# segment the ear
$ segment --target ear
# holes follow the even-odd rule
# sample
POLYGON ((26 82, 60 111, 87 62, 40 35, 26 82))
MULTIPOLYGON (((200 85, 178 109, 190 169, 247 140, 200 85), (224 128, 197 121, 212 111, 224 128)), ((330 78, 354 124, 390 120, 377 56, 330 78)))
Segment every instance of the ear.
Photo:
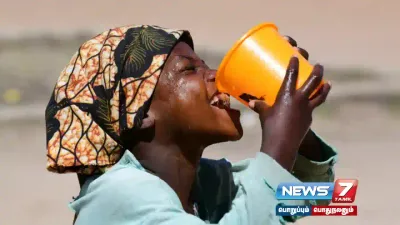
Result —
POLYGON ((154 115, 153 115, 150 113, 148 113, 144 119, 142 121, 142 126, 141 124, 140 130, 148 129, 149 128, 154 127, 155 123, 155 120, 154 115))

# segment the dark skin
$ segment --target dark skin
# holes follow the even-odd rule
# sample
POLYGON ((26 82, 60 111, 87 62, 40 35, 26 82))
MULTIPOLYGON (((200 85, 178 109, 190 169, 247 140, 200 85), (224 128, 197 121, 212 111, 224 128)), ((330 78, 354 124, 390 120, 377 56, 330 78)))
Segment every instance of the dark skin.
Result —
MULTIPOLYGON (((226 105, 214 104, 212 100, 217 96, 219 103, 227 103, 229 97, 218 92, 215 85, 215 75, 216 71, 209 68, 186 43, 180 42, 175 47, 166 62, 161 75, 147 116, 143 121, 139 137, 139 142, 131 150, 146 169, 166 182, 177 194, 186 212, 193 214, 193 203, 190 199, 190 193, 195 177, 199 162, 205 148, 216 143, 239 140, 242 136, 243 132, 240 122, 240 112, 226 105)), ((297 153, 302 154, 310 159, 317 160, 321 158, 319 144, 316 138, 310 131, 312 110, 326 100, 330 87, 327 83, 311 101, 307 98, 322 78, 323 72, 322 66, 316 65, 311 77, 302 88, 296 91, 294 87, 296 81, 298 64, 296 59, 292 59, 286 77, 274 106, 270 107, 263 101, 255 101, 251 103, 252 108, 260 115, 261 125, 263 129, 261 151, 269 155, 287 170, 291 172, 297 153)), ((299 52, 308 57, 308 52, 298 48, 299 52)))

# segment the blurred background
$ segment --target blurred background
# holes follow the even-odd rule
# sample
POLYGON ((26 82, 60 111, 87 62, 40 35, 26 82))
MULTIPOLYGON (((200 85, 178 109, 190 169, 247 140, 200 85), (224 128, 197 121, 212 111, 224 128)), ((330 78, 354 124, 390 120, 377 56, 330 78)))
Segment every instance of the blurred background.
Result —
MULTIPOLYGON (((218 0, 186 1, 182 0, 166 1, 108 1, 102 0, 92 1, 16 0, 12 1, 0 0, 0 144, 0 224, 61 225, 72 224, 73 214, 66 205, 79 191, 76 175, 55 175, 45 171, 46 154, 44 110, 51 92, 60 72, 81 43, 93 36, 109 28, 129 24, 153 24, 166 27, 188 29, 194 38, 196 51, 212 66, 216 67, 226 52, 236 40, 250 28, 259 23, 269 21, 276 23, 282 34, 287 34, 295 38, 300 46, 308 50, 311 55, 310 60, 326 66, 326 76, 334 83, 328 102, 315 113, 313 128, 339 151, 339 160, 336 167, 336 178, 359 178, 359 189, 355 203, 359 208, 359 217, 316 217, 304 219, 297 224, 349 224, 376 225, 397 224, 396 215, 399 209, 397 192, 399 181, 395 175, 400 148, 400 79, 399 46, 400 34, 398 9, 400 2, 393 0, 342 0, 328 1, 306 0, 299 1, 257 0, 238 1, 218 0)), ((243 110, 242 118, 246 134, 241 141, 213 146, 206 152, 206 156, 216 158, 226 157, 232 161, 254 156, 260 146, 260 131, 257 115, 237 104, 243 110)))

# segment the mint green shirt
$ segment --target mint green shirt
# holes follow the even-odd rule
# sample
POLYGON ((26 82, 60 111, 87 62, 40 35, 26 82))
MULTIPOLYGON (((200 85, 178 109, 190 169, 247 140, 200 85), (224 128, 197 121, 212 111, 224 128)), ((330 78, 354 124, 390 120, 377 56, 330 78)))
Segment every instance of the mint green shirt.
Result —
MULTIPOLYGON (((69 205, 79 215, 74 225, 178 225, 201 225, 210 223, 185 212, 177 195, 169 185, 159 178, 145 171, 145 170, 131 152, 126 151, 120 161, 108 171, 96 179, 88 180, 84 185, 78 198, 69 205)), ((275 197, 275 191, 280 182, 332 182, 334 178, 333 166, 336 161, 336 152, 324 143, 324 149, 329 157, 326 161, 320 162, 311 161, 300 155, 296 160, 293 172, 289 173, 265 153, 257 153, 256 157, 233 164, 233 174, 235 185, 239 188, 233 201, 231 209, 221 219, 218 224, 223 225, 272 225, 285 224, 286 220, 275 215, 275 208, 278 203, 297 205, 312 204, 328 204, 328 201, 278 201, 275 197)), ((290 218, 294 221, 300 218, 290 218)))

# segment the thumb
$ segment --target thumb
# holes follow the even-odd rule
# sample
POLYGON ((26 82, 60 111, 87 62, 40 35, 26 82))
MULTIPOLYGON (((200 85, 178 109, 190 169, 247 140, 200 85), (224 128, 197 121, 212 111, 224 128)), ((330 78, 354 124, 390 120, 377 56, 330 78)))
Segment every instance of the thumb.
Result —
POLYGON ((251 100, 249 103, 249 107, 259 114, 265 111, 269 108, 271 107, 264 101, 262 100, 251 100))

